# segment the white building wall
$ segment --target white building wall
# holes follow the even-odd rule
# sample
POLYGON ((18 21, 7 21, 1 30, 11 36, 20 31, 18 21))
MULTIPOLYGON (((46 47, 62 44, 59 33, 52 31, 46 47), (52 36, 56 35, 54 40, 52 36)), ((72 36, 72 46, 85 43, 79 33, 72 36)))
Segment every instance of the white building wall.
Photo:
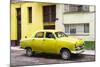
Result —
POLYGON ((75 23, 73 24, 82 23, 87 23, 94 22, 94 13, 67 13, 63 15, 64 17, 64 24, 72 24, 75 23))
MULTIPOLYGON (((64 13, 64 11, 63 11, 64 8, 63 8, 63 5, 60 4, 60 5, 57 5, 56 10, 57 10, 57 15, 56 16, 59 19, 56 21, 56 29, 59 29, 65 32, 64 24, 79 24, 79 23, 89 23, 89 34, 84 34, 84 33, 79 35, 72 35, 73 37, 78 37, 78 38, 81 38, 87 41, 94 41, 95 40, 95 23, 97 23, 95 22, 95 13, 94 12, 95 9, 94 9, 94 6, 90 6, 90 12, 75 12, 75 13, 73 12, 73 13, 64 13)), ((70 36, 71 36, 71 35, 70 36)))
POLYGON ((61 4, 57 4, 56 7, 56 18, 59 20, 56 20, 55 25, 55 29, 64 31, 64 27, 63 22, 64 24, 63 18, 64 20, 63 15, 63 5, 61 4))
MULTIPOLYGON (((88 34, 83 34, 79 36, 77 35, 78 36, 73 35, 76 37, 83 38, 81 39, 88 40, 95 40, 95 14, 93 13, 77 13, 73 14, 64 14, 64 23, 62 24, 74 24, 85 23, 89 23, 89 34, 87 35, 88 34)), ((64 30, 64 29, 63 28, 63 30, 64 30)))

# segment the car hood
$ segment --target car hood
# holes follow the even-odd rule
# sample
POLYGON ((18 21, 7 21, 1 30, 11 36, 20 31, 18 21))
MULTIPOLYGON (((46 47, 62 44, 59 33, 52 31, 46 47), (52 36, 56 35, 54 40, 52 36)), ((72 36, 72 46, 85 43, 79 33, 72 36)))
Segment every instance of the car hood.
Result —
POLYGON ((81 39, 72 37, 62 37, 58 39, 62 41, 70 42, 74 44, 76 44, 76 46, 81 45, 85 44, 83 43, 85 42, 81 39))

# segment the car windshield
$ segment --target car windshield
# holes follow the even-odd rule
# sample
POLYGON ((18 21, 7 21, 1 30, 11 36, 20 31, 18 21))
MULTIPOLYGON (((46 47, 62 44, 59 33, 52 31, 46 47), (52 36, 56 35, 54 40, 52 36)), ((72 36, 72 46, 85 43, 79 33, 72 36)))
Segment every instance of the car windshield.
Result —
POLYGON ((56 37, 59 37, 57 38, 62 37, 69 37, 63 32, 55 32, 56 37))

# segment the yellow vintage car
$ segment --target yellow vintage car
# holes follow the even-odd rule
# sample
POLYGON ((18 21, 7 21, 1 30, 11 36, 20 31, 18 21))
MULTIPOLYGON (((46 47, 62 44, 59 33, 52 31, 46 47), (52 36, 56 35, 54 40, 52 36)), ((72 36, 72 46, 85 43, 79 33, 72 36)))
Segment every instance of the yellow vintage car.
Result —
POLYGON ((64 32, 56 30, 42 30, 38 31, 33 34, 31 38, 27 38, 20 40, 20 46, 21 48, 26 49, 26 55, 29 56, 33 56, 31 55, 35 53, 33 52, 40 52, 49 53, 60 54, 63 59, 69 59, 71 55, 71 54, 75 53, 73 54, 79 54, 83 52, 84 52, 84 41, 82 39, 74 38, 71 37, 66 35, 64 32))

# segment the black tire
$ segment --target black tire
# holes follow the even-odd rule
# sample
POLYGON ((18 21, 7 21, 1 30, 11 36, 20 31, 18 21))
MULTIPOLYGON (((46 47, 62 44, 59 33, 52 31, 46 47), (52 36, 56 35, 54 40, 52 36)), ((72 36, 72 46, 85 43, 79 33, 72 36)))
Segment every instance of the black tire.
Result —
POLYGON ((26 48, 26 55, 30 57, 31 56, 33 55, 32 49, 30 48, 26 48))
POLYGON ((61 58, 65 60, 71 59, 70 58, 71 54, 69 50, 65 49, 61 51, 61 58))

